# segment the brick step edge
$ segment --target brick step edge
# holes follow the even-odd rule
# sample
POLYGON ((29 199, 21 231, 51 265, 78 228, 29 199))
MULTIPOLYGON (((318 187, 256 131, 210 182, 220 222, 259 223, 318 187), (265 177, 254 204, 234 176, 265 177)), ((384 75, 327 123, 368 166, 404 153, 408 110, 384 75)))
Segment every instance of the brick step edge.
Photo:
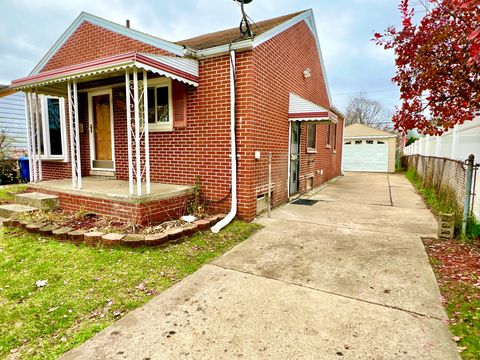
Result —
POLYGON ((3 221, 3 226, 10 228, 19 228, 31 233, 46 236, 61 242, 69 242, 77 244, 84 243, 85 245, 94 247, 101 246, 109 247, 118 246, 134 248, 142 246, 151 247, 163 246, 169 243, 179 243, 199 232, 207 230, 225 217, 224 213, 197 220, 192 223, 187 223, 180 227, 168 229, 160 233, 156 233, 147 235, 106 233, 79 229, 63 228, 55 223, 41 223, 29 222, 24 220, 20 221, 15 218, 7 219, 3 221), (54 230, 61 230, 60 234, 56 234, 54 230))

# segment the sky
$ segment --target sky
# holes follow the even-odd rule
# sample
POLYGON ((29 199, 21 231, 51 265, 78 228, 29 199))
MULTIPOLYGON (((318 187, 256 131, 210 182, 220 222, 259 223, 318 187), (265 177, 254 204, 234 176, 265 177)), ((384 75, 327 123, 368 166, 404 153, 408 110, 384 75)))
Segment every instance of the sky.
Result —
MULTIPOLYGON (((240 8, 234 0, 30 0, 0 0, 0 84, 8 84, 13 80, 27 75, 79 14, 85 11, 121 24, 130 19, 132 28, 172 41, 176 41, 215 31, 238 26, 240 19, 240 8)), ((393 111, 398 102, 399 92, 391 80, 395 70, 393 54, 382 49, 371 41, 374 32, 381 32, 390 25, 399 25, 400 18, 397 8, 399 0, 254 0, 245 7, 247 13, 255 22, 307 9, 313 9, 326 69, 328 82, 334 105, 344 111, 352 97, 362 92, 369 98, 378 100, 389 110, 393 111)))

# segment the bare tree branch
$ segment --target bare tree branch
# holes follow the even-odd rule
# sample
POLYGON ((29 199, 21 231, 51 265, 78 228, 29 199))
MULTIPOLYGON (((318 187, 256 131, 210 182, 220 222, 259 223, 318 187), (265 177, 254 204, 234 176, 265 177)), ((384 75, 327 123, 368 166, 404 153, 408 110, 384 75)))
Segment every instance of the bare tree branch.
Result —
POLYGON ((351 99, 346 111, 346 117, 345 121, 346 125, 350 125, 356 123, 367 125, 382 130, 388 131, 393 129, 393 123, 391 123, 392 114, 387 110, 384 107, 380 102, 376 100, 368 99, 364 93, 361 93, 351 99))

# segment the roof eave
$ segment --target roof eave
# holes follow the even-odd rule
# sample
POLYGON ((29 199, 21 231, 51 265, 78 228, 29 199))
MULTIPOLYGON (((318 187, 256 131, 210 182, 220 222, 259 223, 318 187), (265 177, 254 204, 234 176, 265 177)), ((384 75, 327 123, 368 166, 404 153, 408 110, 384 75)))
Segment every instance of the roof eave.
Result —
POLYGON ((193 50, 193 56, 197 58, 206 58, 218 56, 226 54, 231 50, 240 51, 244 51, 253 49, 254 45, 254 41, 252 39, 244 40, 210 48, 199 50, 193 50))

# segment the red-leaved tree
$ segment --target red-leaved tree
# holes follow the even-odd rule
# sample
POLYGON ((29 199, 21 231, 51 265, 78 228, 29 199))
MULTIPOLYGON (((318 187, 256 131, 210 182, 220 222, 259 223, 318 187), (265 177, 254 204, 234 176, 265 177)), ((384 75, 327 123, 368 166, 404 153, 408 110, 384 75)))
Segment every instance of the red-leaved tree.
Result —
POLYGON ((374 38, 375 42, 388 50, 393 48, 395 55, 396 73, 392 80, 400 87, 401 105, 396 110, 393 120, 396 129, 403 132, 416 128, 421 133, 433 135, 440 134, 457 124, 473 119, 475 112, 480 111, 480 0, 424 0, 423 6, 414 6, 407 0, 401 0, 399 7, 403 20, 401 28, 389 27, 383 34, 375 33, 374 38), (417 21, 419 14, 424 14, 422 18, 417 21))

